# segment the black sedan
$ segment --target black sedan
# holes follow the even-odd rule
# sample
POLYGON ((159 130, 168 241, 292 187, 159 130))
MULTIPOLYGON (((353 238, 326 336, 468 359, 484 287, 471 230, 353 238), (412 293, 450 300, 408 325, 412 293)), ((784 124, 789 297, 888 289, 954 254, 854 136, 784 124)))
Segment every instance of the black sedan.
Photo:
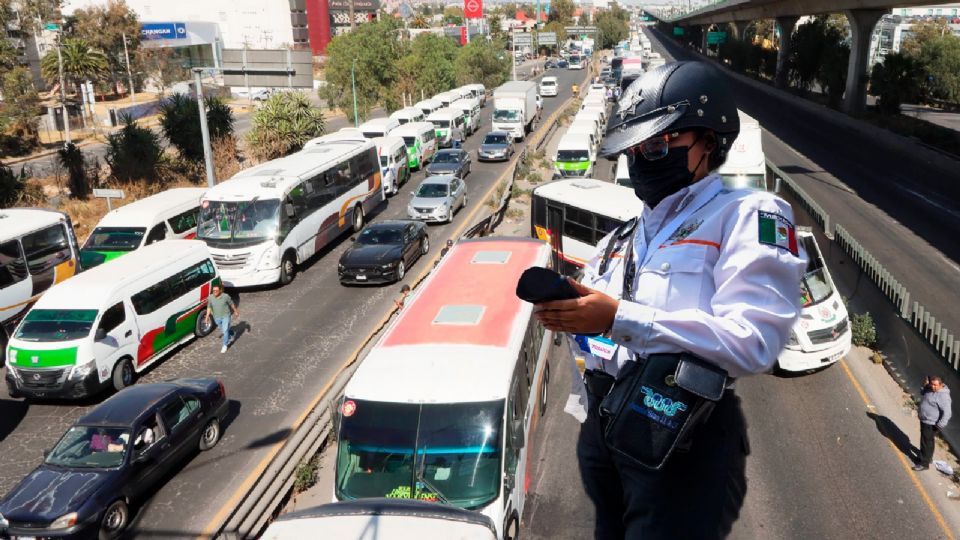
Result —
POLYGON ((426 168, 427 176, 442 175, 451 175, 463 178, 470 172, 471 164, 471 160, 468 152, 461 148, 455 149, 447 149, 438 151, 434 156, 430 164, 426 168))
POLYGON ((338 273, 341 284, 389 283, 401 280, 404 276, 408 267, 429 251, 429 240, 424 223, 404 220, 391 220, 367 225, 355 239, 353 245, 341 256, 338 266, 338 273))
POLYGON ((44 461, 0 501, 0 532, 15 538, 89 538, 111 539, 120 537, 130 521, 130 507, 155 483, 190 457, 197 450, 208 450, 218 443, 228 406, 223 385, 215 379, 193 378, 132 386, 116 394, 79 419, 45 455, 44 461))

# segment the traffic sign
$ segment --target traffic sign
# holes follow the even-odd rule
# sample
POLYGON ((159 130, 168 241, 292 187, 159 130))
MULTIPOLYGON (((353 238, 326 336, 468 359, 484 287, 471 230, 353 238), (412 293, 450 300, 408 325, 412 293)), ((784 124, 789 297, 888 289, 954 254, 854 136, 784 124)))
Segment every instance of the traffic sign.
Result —
POLYGON ((566 26, 565 31, 569 34, 573 34, 596 33, 598 29, 594 26, 566 26))
POLYGON ((472 19, 482 18, 483 16, 482 0, 465 0, 464 7, 464 12, 465 18, 469 19, 474 18, 472 19))
POLYGON ((711 45, 721 44, 727 41, 727 32, 723 31, 708 31, 707 34, 707 44, 711 45))
POLYGON ((684 28, 679 26, 677 26, 673 28, 673 35, 676 36, 683 36, 685 32, 684 33, 684 28))
POLYGON ((112 211, 111 199, 124 199, 124 194, 123 190, 117 189, 96 189, 92 189, 94 197, 101 198, 106 198, 108 207, 108 211, 112 211))
POLYGON ((46 23, 44 29, 50 31, 59 31, 60 29, 60 25, 56 23, 46 23))
POLYGON ((556 45, 557 41, 556 32, 538 32, 538 43, 540 46, 549 45, 556 45))
POLYGON ((533 45, 533 35, 530 33, 515 33, 512 35, 513 39, 513 43, 515 46, 526 45, 533 45))

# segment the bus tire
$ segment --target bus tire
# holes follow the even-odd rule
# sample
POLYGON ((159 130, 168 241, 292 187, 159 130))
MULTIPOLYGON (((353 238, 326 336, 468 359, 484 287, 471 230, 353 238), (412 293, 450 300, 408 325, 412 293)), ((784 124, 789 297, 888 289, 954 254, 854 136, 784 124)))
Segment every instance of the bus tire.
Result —
POLYGON ((520 537, 519 524, 519 520, 517 515, 514 511, 514 513, 508 521, 504 529, 504 534, 503 536, 504 540, 518 540, 520 537))
POLYGON ((539 413, 542 418, 545 414, 547 409, 548 395, 548 391, 550 376, 550 364, 548 360, 544 365, 545 372, 544 370, 543 380, 541 384, 540 397, 540 402, 539 413))
POLYGON ((354 207, 353 223, 352 226, 353 232, 357 233, 360 232, 363 227, 364 221, 364 215, 362 205, 359 204, 354 207))
POLYGON ((131 361, 130 357, 122 357, 114 366, 112 376, 112 384, 115 390, 119 392, 125 388, 130 386, 135 382, 136 374, 131 361))
POLYGON ((214 325, 213 317, 206 317, 206 306, 198 313, 195 325, 195 335, 199 338, 205 337, 213 331, 214 325))
POLYGON ((283 257, 281 261, 279 283, 284 286, 292 282, 296 275, 296 261, 295 257, 291 252, 287 252, 283 257))

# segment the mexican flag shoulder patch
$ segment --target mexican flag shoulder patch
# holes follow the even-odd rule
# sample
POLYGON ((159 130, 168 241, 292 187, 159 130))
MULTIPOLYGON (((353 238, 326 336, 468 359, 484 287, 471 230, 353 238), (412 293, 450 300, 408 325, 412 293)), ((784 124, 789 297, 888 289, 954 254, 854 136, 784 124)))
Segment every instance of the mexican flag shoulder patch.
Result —
POLYGON ((760 243, 774 246, 788 250, 794 255, 798 255, 798 249, 795 228, 791 222, 780 214, 761 211, 759 211, 759 234, 758 239, 760 243))

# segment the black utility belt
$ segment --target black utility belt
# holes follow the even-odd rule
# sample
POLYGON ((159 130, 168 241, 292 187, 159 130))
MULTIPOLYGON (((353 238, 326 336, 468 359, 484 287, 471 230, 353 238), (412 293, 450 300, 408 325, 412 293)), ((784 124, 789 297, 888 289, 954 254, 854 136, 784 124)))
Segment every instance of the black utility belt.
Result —
POLYGON ((603 422, 605 442, 610 449, 644 467, 659 471, 675 449, 689 446, 694 429, 707 420, 717 401, 722 398, 729 379, 725 371, 690 353, 654 354, 647 358, 625 363, 616 378, 602 372, 588 371, 584 378, 588 392, 602 399, 598 409, 603 422))

